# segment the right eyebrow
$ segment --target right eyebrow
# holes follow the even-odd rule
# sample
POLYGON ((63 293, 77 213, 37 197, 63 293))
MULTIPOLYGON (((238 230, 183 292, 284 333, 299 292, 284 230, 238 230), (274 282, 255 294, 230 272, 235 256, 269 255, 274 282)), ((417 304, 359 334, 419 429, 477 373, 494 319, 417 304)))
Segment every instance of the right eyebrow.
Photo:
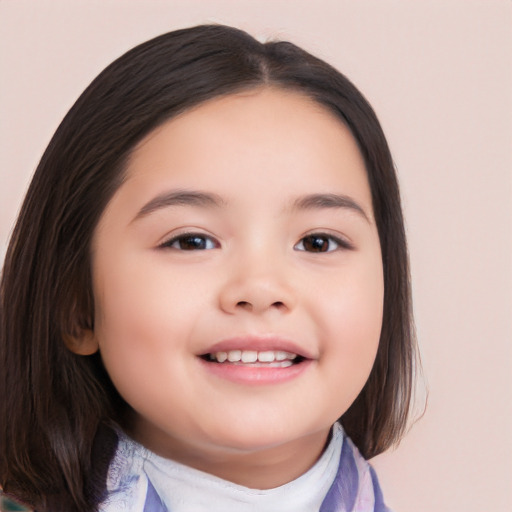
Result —
POLYGON ((297 198, 292 205, 293 209, 300 210, 325 209, 344 209, 355 212, 368 222, 371 223, 369 215, 365 211, 363 207, 351 197, 345 195, 329 193, 325 194, 322 193, 318 194, 311 194, 297 198))
POLYGON ((141 208, 134 218, 132 222, 148 215, 162 209, 174 206, 192 206, 204 208, 218 208, 224 205, 225 201, 219 196, 215 194, 192 190, 172 190, 158 195, 152 199, 141 208))

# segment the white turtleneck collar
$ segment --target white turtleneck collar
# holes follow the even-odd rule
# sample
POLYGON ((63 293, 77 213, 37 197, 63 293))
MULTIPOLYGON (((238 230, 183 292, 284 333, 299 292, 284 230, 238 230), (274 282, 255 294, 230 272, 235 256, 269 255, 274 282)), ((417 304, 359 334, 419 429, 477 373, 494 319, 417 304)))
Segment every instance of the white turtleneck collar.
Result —
MULTIPOLYGON (((342 427, 336 423, 328 446, 318 461, 307 472, 291 482, 273 489, 259 490, 241 486, 157 455, 149 451, 134 441, 124 436, 120 440, 117 459, 113 464, 117 467, 109 479, 109 486, 112 491, 121 481, 133 483, 131 491, 123 492, 126 509, 135 512, 143 512, 140 506, 144 503, 148 478, 168 510, 175 512, 262 512, 309 512, 318 511, 337 473, 344 436, 342 427)), ((115 508, 117 501, 114 496, 111 507, 101 508, 105 512, 120 510, 115 508)))

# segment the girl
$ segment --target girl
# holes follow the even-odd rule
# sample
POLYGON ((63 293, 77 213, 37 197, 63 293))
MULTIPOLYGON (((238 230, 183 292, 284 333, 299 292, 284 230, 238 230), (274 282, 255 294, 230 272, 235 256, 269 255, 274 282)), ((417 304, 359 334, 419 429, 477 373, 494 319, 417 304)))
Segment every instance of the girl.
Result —
POLYGON ((82 511, 386 511, 376 476, 365 460, 384 451, 403 435, 411 398, 414 352, 406 245, 397 183, 387 143, 371 107, 347 79, 325 63, 287 42, 260 43, 242 31, 222 26, 203 26, 167 33, 133 49, 105 69, 84 92, 62 122, 39 164, 15 227, 5 261, 1 287, 1 337, 0 486, 39 512, 82 511))

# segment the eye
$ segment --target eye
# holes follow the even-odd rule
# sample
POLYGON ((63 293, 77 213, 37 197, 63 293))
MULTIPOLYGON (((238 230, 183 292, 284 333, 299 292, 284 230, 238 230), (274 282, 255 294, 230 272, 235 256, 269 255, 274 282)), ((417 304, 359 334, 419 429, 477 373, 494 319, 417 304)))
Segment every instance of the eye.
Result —
POLYGON ((320 253, 330 252, 341 249, 352 249, 352 245, 343 239, 326 234, 320 233, 315 233, 303 237, 294 247, 295 250, 320 253))
POLYGON ((185 233, 176 236, 164 242, 160 247, 163 248, 173 249, 183 251, 188 251, 209 250, 219 248, 220 244, 212 237, 198 233, 185 233))

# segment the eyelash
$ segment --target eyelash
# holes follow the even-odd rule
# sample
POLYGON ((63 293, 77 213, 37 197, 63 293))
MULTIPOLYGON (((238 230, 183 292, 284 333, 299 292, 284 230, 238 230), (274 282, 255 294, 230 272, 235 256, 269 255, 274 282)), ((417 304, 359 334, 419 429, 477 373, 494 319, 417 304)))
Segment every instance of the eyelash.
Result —
POLYGON ((294 247, 295 250, 306 251, 304 247, 304 242, 307 241, 316 244, 320 241, 321 245, 317 248, 320 250, 311 250, 306 252, 323 253, 333 252, 339 250, 352 250, 355 248, 347 240, 325 233, 318 232, 320 233, 311 233, 303 237, 294 247), (332 243, 336 244, 334 248, 328 247, 332 243), (323 251, 323 249, 327 243, 327 249, 323 251), (302 249, 297 248, 302 244, 302 249))
POLYGON ((220 244, 213 237, 200 233, 189 232, 191 233, 183 233, 172 238, 164 242, 160 245, 160 248, 184 251, 205 250, 209 250, 219 248, 220 244), (172 247, 176 244, 186 243, 187 241, 197 245, 185 248, 183 247, 172 247), (208 241, 212 245, 209 247, 203 245, 208 245, 208 241))
MULTIPOLYGON (((347 240, 324 233, 311 233, 300 239, 298 243, 294 245, 293 250, 316 253, 326 253, 338 250, 352 250, 354 247, 347 240), (310 250, 306 249, 305 243, 310 244, 310 250), (334 243, 335 248, 329 247, 334 243)), ((171 249, 183 251, 208 250, 220 248, 220 243, 212 237, 201 233, 192 233, 183 233, 172 238, 162 243, 159 248, 171 249), (188 247, 181 246, 185 243, 190 243, 188 247)))

